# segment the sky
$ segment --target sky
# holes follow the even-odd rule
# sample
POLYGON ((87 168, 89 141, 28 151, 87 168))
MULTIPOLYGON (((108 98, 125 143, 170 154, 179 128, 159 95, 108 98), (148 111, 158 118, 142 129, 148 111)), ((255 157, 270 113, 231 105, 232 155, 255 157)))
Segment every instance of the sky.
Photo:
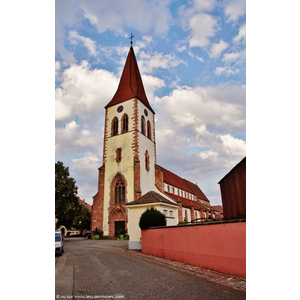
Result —
POLYGON ((246 2, 242 0, 228 0, 224 1, 206 0, 191 1, 169 0, 139 1, 135 0, 85 1, 56 1, 55 8, 55 161, 61 161, 67 166, 78 187, 78 196, 92 205, 92 197, 97 193, 98 169, 102 164, 102 156, 105 106, 112 98, 118 86, 119 81, 130 46, 130 34, 134 35, 133 46, 148 99, 155 112, 157 159, 158 164, 184 178, 198 184, 213 205, 221 205, 219 181, 246 155, 246 2))

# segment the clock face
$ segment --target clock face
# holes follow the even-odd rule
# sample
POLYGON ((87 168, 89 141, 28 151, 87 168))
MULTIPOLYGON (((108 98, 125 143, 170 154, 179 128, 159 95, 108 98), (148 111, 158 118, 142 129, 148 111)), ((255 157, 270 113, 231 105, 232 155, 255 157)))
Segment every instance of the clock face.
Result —
POLYGON ((119 113, 123 111, 123 106, 122 105, 117 108, 117 112, 119 113))
POLYGON ((145 108, 144 111, 145 116, 148 116, 148 112, 145 108))

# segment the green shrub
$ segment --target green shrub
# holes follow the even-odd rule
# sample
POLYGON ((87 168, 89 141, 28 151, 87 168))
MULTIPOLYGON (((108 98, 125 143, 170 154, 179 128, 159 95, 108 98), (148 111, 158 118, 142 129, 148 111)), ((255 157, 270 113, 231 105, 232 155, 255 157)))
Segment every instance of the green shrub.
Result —
POLYGON ((118 230, 117 231, 117 239, 120 240, 127 240, 128 238, 127 229, 120 229, 118 230))
POLYGON ((100 239, 99 235, 95 235, 94 237, 93 235, 93 240, 99 240, 100 239))
POLYGON ((149 227, 162 226, 166 226, 166 219, 164 214, 163 214, 159 211, 153 208, 149 209, 147 209, 141 216, 139 223, 139 227, 142 229, 148 229, 149 227))
POLYGON ((95 230, 93 232, 94 235, 98 235, 100 239, 101 238, 103 237, 103 230, 101 229, 95 228, 95 230))

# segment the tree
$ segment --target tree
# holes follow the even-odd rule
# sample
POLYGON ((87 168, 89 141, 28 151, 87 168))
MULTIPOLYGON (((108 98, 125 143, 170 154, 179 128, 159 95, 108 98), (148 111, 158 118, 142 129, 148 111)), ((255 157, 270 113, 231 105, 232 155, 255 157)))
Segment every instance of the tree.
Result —
POLYGON ((81 204, 80 205, 79 209, 73 220, 72 226, 80 230, 84 230, 85 229, 90 230, 91 214, 91 213, 85 205, 81 204))
POLYGON ((147 209, 141 216, 139 223, 139 227, 142 229, 148 229, 149 227, 160 226, 166 226, 166 219, 164 214, 157 210, 152 207, 151 209, 147 209))
POLYGON ((79 198, 77 195, 78 187, 75 185, 76 181, 69 175, 69 168, 64 166, 62 162, 58 161, 55 165, 55 216, 58 220, 56 224, 58 228, 61 224, 69 228, 72 226, 75 217, 79 211, 80 207, 78 200, 79 198))

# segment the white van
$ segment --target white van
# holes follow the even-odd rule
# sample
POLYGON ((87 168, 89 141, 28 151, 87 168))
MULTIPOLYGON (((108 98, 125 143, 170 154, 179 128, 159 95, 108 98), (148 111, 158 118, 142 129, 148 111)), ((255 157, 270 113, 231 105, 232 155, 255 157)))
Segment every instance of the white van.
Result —
POLYGON ((64 251, 64 244, 62 235, 61 231, 55 231, 55 256, 57 253, 60 257, 64 251))

